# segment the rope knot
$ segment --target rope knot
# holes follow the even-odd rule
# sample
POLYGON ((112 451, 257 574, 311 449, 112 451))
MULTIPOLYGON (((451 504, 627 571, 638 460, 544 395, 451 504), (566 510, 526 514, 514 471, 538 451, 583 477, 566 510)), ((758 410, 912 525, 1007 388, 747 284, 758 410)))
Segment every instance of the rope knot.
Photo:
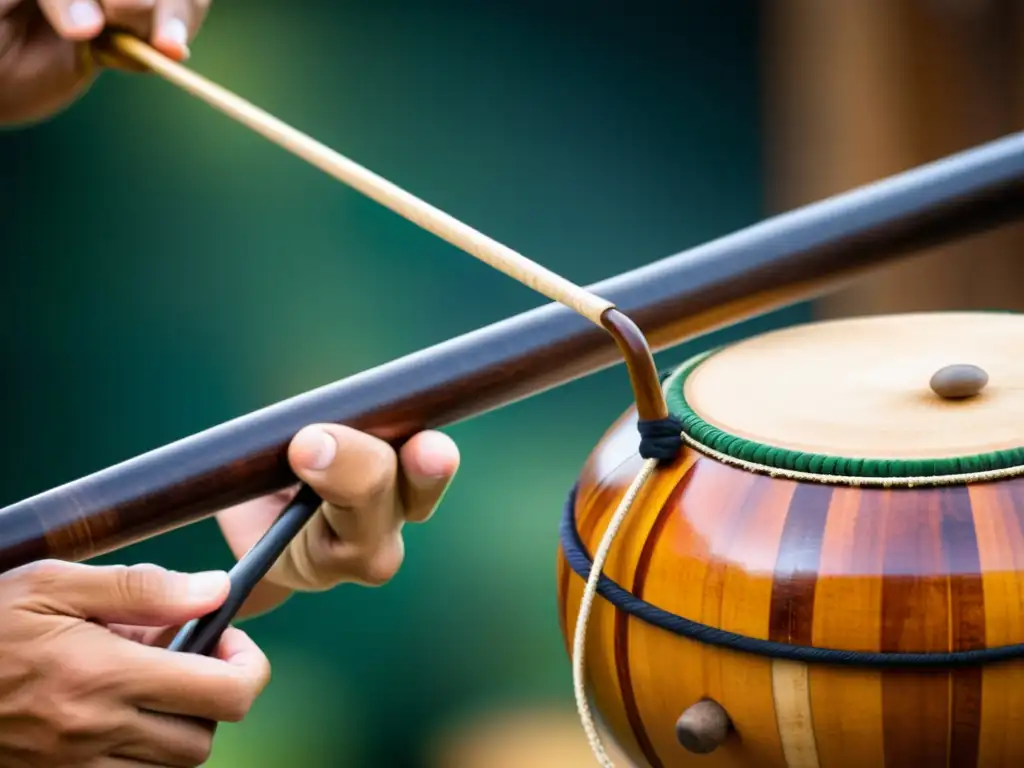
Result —
POLYGON ((662 462, 669 462, 678 457, 683 445, 682 434, 682 424, 677 418, 670 416, 664 419, 650 420, 639 420, 638 427, 641 437, 639 452, 643 459, 656 459, 662 462))

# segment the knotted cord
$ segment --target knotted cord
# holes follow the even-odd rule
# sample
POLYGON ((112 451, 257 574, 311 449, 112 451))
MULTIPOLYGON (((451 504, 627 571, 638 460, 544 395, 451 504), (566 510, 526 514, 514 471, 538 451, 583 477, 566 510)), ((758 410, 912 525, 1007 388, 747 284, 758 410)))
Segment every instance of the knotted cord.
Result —
POLYGON ((593 564, 589 573, 579 608, 574 633, 572 661, 573 687, 578 715, 592 751, 602 768, 615 768, 602 743, 589 703, 586 691, 585 666, 585 652, 587 631, 598 586, 611 546, 644 486, 660 462, 654 458, 645 460, 642 467, 619 504, 604 533, 593 559, 593 564))
POLYGON ((602 768, 615 768, 602 743, 586 692, 585 654, 588 627, 606 561, 615 540, 641 492, 660 464, 675 460, 683 447, 682 424, 672 415, 663 419, 639 421, 637 426, 641 437, 639 451, 644 463, 619 503, 603 534, 591 565, 578 611, 573 635, 572 670, 574 693, 578 716, 592 752, 602 768))

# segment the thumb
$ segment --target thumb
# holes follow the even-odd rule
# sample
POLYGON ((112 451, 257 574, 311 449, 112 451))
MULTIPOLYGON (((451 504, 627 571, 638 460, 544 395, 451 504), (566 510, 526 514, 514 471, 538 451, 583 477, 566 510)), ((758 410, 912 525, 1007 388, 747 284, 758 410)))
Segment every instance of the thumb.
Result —
POLYGON ((147 564, 128 566, 91 566, 79 564, 49 562, 41 569, 44 573, 36 577, 33 592, 52 607, 57 607, 65 614, 99 622, 151 626, 177 625, 202 616, 218 608, 228 596, 230 587, 228 576, 222 571, 189 574, 171 571, 155 565, 147 564))

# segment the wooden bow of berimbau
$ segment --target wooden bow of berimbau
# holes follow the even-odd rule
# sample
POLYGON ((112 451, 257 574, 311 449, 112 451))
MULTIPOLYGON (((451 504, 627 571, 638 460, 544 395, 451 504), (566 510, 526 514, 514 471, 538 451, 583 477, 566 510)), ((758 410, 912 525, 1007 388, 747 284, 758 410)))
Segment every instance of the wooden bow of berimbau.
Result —
MULTIPOLYGON (((286 460, 287 443, 303 426, 319 422, 343 423, 398 444, 421 429, 444 427, 625 361, 642 423, 663 425, 667 412, 651 354, 711 330, 822 294, 861 273, 934 244, 996 226, 1024 215, 1024 134, 1014 135, 779 217, 585 289, 541 267, 127 35, 115 34, 104 39, 101 54, 131 61, 135 68, 155 73, 369 197, 555 302, 225 423, 0 510, 0 572, 48 557, 80 561, 209 516, 221 509, 295 484, 286 460)), ((270 531, 232 570, 232 596, 220 612, 185 628, 173 648, 206 653, 256 583, 320 504, 312 492, 304 488, 270 531)))

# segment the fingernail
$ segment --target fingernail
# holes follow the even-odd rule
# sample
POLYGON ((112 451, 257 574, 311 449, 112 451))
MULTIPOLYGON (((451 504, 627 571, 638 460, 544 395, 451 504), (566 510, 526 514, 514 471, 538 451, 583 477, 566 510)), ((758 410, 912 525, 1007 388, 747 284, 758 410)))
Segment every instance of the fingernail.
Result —
POLYGON ((228 574, 223 571, 212 571, 192 574, 189 575, 189 598, 197 600, 204 600, 216 597, 223 593, 228 583, 228 574))
POLYGON ((296 437, 293 444, 298 453, 297 462, 307 469, 319 471, 328 468, 334 459, 337 449, 337 444, 334 437, 321 428, 309 427, 300 432, 296 437))
POLYGON ((420 436, 419 448, 421 452, 419 456, 419 470, 427 479, 438 480, 447 478, 454 473, 453 456, 457 456, 457 451, 454 447, 451 439, 441 433, 429 432, 420 436))
POLYGON ((67 12, 69 24, 77 30, 82 30, 94 27, 103 23, 103 17, 97 5, 89 0, 76 0, 69 7, 67 12))
POLYGON ((164 22, 161 28, 161 35, 167 41, 183 48, 187 48, 188 40, 188 31, 186 25, 181 19, 171 18, 164 22))

